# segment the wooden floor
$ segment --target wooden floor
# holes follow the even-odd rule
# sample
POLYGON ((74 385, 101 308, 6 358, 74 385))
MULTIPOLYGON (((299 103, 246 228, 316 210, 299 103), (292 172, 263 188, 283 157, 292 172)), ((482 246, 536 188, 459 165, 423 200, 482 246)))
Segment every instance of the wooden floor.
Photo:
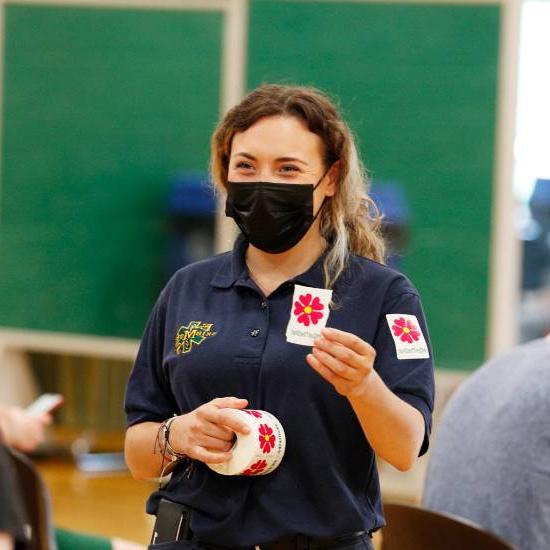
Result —
POLYGON ((129 473, 89 474, 80 472, 69 459, 48 459, 35 461, 49 489, 52 502, 54 521, 56 526, 103 536, 125 538, 132 541, 147 544, 150 538, 152 526, 152 518, 145 513, 145 502, 150 493, 156 488, 152 482, 143 482, 134 480, 129 473))

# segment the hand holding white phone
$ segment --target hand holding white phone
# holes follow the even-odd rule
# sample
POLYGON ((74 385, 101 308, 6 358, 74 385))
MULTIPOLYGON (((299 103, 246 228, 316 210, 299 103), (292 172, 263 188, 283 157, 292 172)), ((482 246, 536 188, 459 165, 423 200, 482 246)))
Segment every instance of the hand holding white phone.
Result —
POLYGON ((63 404, 64 400, 63 396, 60 394, 49 393, 45 393, 38 398, 30 405, 25 410, 30 414, 38 416, 44 413, 50 413, 57 409, 63 404))
POLYGON ((22 452, 32 452, 45 440, 45 427, 53 421, 50 413, 63 404, 63 397, 59 394, 44 394, 26 408, 22 408, 17 406, 6 406, 0 408, 0 424, 6 444, 22 452))

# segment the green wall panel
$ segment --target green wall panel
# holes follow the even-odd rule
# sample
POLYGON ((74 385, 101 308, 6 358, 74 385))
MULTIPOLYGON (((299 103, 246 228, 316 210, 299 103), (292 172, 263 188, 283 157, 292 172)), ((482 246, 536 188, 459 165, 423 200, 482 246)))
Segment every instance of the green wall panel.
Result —
POLYGON ((364 160, 374 179, 400 182, 404 186, 412 213, 410 243, 402 268, 420 290, 428 318, 438 367, 475 368, 483 358, 486 335, 489 237, 495 138, 497 73, 500 10, 499 6, 325 2, 285 2, 254 0, 250 17, 248 87, 253 88, 263 82, 299 83, 318 86, 338 98, 345 115, 357 135, 364 160))
POLYGON ((218 117, 222 13, 199 12, 7 6, 6 17, 3 141, 3 175, 0 193, 0 325, 69 332, 139 337, 152 304, 166 279, 166 243, 165 196, 170 179, 177 170, 207 170, 209 137, 218 117))

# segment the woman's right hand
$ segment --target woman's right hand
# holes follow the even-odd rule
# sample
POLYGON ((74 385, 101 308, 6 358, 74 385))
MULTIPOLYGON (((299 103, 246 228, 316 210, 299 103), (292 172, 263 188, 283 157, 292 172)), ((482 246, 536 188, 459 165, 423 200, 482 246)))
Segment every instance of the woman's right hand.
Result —
POLYGON ((231 459, 231 451, 235 437, 235 433, 248 434, 249 430, 248 426, 231 413, 231 409, 244 409, 249 404, 247 400, 233 397, 215 398, 189 413, 178 416, 171 424, 169 443, 173 449, 190 457, 206 463, 222 463, 231 459))

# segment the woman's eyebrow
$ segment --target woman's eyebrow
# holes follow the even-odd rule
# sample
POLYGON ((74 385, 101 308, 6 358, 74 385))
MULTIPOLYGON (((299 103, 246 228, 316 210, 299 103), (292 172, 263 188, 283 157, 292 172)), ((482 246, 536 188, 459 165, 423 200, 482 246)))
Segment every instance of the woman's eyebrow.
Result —
POLYGON ((308 163, 298 158, 294 157, 280 157, 275 160, 278 162, 297 162, 307 166, 309 164, 308 163))
MULTIPOLYGON (((307 166, 309 164, 308 163, 296 157, 279 157, 274 160, 277 162, 297 162, 307 166)), ((241 156, 249 159, 255 161, 257 160, 254 156, 248 153, 244 152, 238 152, 234 154, 236 155, 234 156, 241 156)))
POLYGON ((253 155, 243 152, 242 152, 235 153, 235 156, 241 156, 247 158, 251 160, 256 160, 256 159, 253 155))

